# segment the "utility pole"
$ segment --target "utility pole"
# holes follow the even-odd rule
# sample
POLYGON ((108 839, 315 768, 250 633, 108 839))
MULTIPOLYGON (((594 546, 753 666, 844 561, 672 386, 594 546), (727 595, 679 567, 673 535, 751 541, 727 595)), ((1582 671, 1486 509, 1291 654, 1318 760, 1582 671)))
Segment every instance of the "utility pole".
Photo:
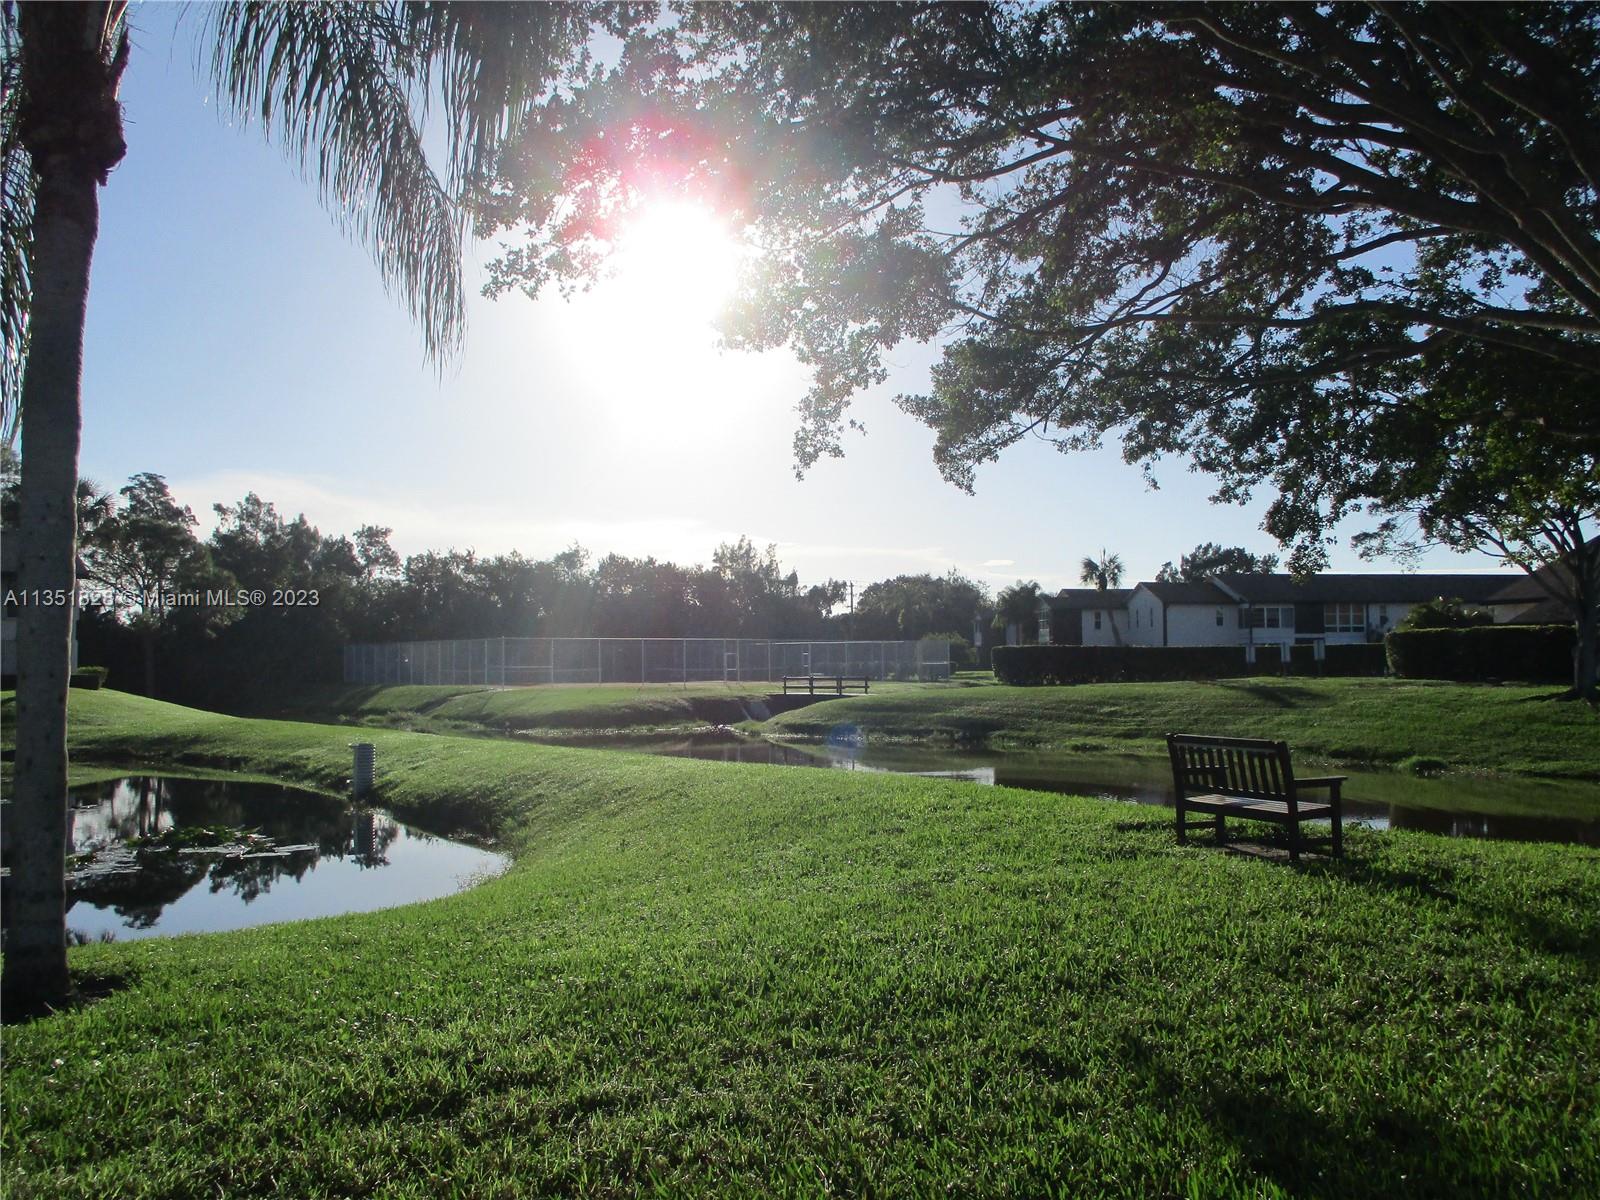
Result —
POLYGON ((847 585, 849 597, 849 610, 847 620, 847 640, 853 640, 853 618, 854 596, 854 581, 849 581, 847 585))

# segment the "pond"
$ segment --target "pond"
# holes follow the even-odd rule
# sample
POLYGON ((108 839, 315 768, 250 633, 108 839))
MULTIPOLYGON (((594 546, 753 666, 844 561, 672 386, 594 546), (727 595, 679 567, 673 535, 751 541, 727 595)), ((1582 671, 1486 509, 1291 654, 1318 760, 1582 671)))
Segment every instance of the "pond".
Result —
MULTIPOLYGON (((777 743, 751 739, 708 738, 628 747, 672 756, 805 767, 909 774, 1171 807, 1174 801, 1169 768, 1165 759, 1146 756, 1043 752, 958 751, 926 747, 865 745, 845 735, 824 744, 777 743)), ((1600 784, 1538 779, 1467 776, 1422 778, 1397 772, 1367 772, 1317 766, 1313 772, 1348 775, 1344 790, 1346 822, 1370 827, 1415 829, 1451 836, 1523 841, 1556 841, 1600 846, 1600 784)))
POLYGON ((327 797, 270 784, 163 777, 133 777, 72 789, 69 821, 70 848, 67 925, 73 941, 123 940, 179 933, 231 930, 255 925, 379 909, 447 895, 500 872, 509 862, 505 856, 423 832, 375 809, 353 809, 327 797))

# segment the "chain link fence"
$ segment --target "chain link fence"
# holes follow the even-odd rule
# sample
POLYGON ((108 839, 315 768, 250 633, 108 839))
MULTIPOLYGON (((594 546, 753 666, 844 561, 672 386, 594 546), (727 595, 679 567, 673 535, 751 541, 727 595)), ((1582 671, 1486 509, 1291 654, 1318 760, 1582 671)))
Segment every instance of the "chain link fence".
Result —
POLYGON ((876 680, 940 680, 950 678, 949 642, 941 640, 901 641, 790 641, 700 638, 491 638, 349 645, 343 650, 343 678, 352 684, 476 684, 519 685, 561 683, 658 683, 779 681, 785 676, 863 676, 876 680))

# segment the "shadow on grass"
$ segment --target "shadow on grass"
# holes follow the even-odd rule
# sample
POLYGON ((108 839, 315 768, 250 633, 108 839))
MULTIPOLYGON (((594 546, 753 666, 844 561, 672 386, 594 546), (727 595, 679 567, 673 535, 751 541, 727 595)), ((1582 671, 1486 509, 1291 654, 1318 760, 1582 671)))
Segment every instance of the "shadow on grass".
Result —
MULTIPOLYGON (((1524 697, 1515 702, 1519 704, 1539 704, 1555 702, 1580 702, 1584 699, 1570 687, 1563 690, 1550 693, 1524 697)), ((1600 707, 1591 703, 1591 707, 1600 707)))
POLYGON ((22 1026, 57 1014, 86 1007, 105 999, 137 982, 138 974, 130 970, 117 971, 71 972, 69 996, 62 1005, 28 1009, 9 1005, 0 1017, 0 1023, 7 1027, 22 1026))
POLYGON ((1217 680, 1216 685, 1231 691, 1240 692, 1253 698, 1280 708, 1296 708, 1305 705, 1326 705, 1332 702, 1331 698, 1303 685, 1297 684, 1265 684, 1241 681, 1217 680))
MULTIPOLYGON (((1366 859, 1346 859, 1326 867, 1354 885, 1374 889, 1380 888, 1460 907, 1482 926, 1501 925, 1535 951, 1575 960, 1592 980, 1600 982, 1600 921, 1582 917, 1564 918, 1545 911, 1536 911, 1507 899, 1489 903, 1462 896, 1456 888, 1455 872, 1440 864, 1428 872, 1392 869, 1366 859)), ((1575 914, 1591 914, 1592 902, 1576 888, 1563 890, 1561 908, 1575 914)), ((1600 874, 1600 853, 1588 853, 1600 874)))
POLYGON ((1233 1144, 1249 1169, 1288 1195, 1326 1198, 1521 1194, 1528 1184, 1524 1168, 1489 1145, 1474 1146, 1470 1127, 1426 1108, 1396 1106, 1375 1096, 1349 1095, 1335 1112, 1320 1103, 1313 1107, 1302 1097, 1288 1094, 1288 1077, 1233 1076, 1195 1081, 1191 1072, 1137 1035, 1122 1037, 1121 1060, 1145 1081, 1147 1091, 1181 1114, 1206 1125, 1233 1144))

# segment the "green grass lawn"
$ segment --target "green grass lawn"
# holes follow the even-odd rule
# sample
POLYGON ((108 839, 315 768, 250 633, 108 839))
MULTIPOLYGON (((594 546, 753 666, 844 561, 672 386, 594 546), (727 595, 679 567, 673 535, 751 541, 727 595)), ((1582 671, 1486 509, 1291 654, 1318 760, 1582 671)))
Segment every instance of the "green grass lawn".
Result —
MULTIPOLYGON (((73 966, 109 992, 95 1003, 5 1031, 3 1179, 6 1197, 671 1195, 1354 1196, 1600 1195, 1600 858, 1593 850, 1352 832, 1348 861, 1289 866, 1174 842, 1163 817, 1101 802, 911 778, 710 763, 375 730, 384 799, 403 811, 492 833, 520 856, 508 875, 448 901, 247 932, 74 949, 73 966)), ((348 729, 224 718, 110 693, 75 693, 72 741, 80 762, 221 765, 333 789, 348 769, 348 729)))
POLYGON ((1410 758, 1436 759, 1449 769, 1497 771, 1600 780, 1600 711, 1581 703, 1560 701, 1551 687, 1496 686, 1390 679, 1311 679, 1275 677, 1204 682, 1109 684, 1049 687, 930 688, 839 700, 777 716, 764 727, 769 734, 820 738, 842 724, 856 726, 870 740, 967 742, 1165 754, 1162 737, 1173 731, 1277 738, 1289 742, 1296 755, 1395 766, 1410 758))

